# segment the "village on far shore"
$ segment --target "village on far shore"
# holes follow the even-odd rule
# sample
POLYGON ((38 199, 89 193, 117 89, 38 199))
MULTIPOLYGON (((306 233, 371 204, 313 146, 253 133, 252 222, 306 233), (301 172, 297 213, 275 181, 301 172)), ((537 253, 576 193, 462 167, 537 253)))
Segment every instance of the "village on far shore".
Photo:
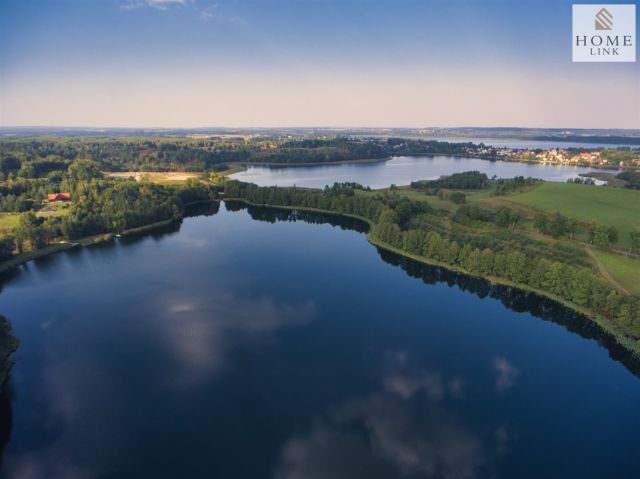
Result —
MULTIPOLYGON (((596 148, 562 147, 556 146, 552 148, 520 148, 501 146, 492 146, 481 143, 470 143, 475 140, 471 138, 469 143, 464 144, 464 156, 488 159, 555 165, 567 165, 600 168, 640 168, 640 146, 613 146, 605 148, 596 148)), ((375 138, 358 137, 353 139, 362 143, 375 143, 383 144, 387 139, 383 137, 375 138)), ((401 152, 408 146, 409 142, 398 141, 392 148, 401 152)))

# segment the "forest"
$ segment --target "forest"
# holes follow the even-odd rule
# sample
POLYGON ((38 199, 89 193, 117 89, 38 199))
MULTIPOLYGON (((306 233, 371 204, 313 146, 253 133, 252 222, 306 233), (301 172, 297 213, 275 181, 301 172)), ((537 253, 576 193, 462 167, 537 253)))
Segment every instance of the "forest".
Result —
MULTIPOLYGON (((547 295, 594 317, 603 319, 605 328, 622 337, 637 351, 640 344, 640 302, 637 298, 620 293, 594 269, 583 250, 563 244, 537 240, 519 233, 513 228, 519 218, 517 210, 504 207, 495 210, 475 211, 473 206, 459 208, 453 217, 441 210, 433 209, 426 201, 413 201, 396 193, 387 191, 373 195, 364 195, 356 185, 337 184, 322 191, 298 188, 263 187, 236 181, 228 181, 225 185, 225 197, 245 200, 252 204, 314 209, 363 218, 371 224, 370 241, 393 251, 477 276, 493 278, 547 295), (491 223, 490 230, 482 224, 491 223)), ((561 216, 552 221, 558 225, 540 225, 558 235, 571 233, 571 221, 561 216)), ((606 247, 615 231, 603 227, 595 229, 607 237, 606 247)))
MULTIPOLYGON (((217 171, 226 169, 228 163, 250 163, 295 164, 381 159, 396 155, 426 155, 439 154, 450 155, 469 154, 470 150, 481 148, 471 143, 458 143, 390 138, 307 138, 267 137, 260 136, 248 138, 213 137, 209 138, 159 137, 92 138, 78 137, 26 137, 4 138, 0 140, 0 172, 3 178, 44 178, 53 172, 64 170, 76 159, 90 159, 96 162, 102 171, 217 171)), ((494 153, 485 156, 494 158, 494 153)))
MULTIPOLYGON (((382 158, 395 154, 460 154, 472 144, 388 138, 361 139, 347 138, 161 138, 19 137, 0 140, 0 262, 59 243, 110 233, 115 234, 155 223, 181 220, 186 205, 219 198, 238 198, 254 204, 314 209, 360 217, 371 223, 370 240, 400 253, 479 276, 495 279, 546 294, 599 318, 606 318, 606 325, 638 346, 640 338, 640 306, 637 299, 618 290, 602 277, 585 250, 567 241, 551 241, 562 237, 573 241, 577 231, 588 231, 587 242, 604 252, 621 241, 618 228, 557 213, 538 212, 531 225, 542 237, 526 234, 519 227, 523 219, 518 208, 501 205, 467 203, 467 195, 480 191, 494 197, 534 188, 541 182, 533 178, 491 179, 477 171, 462 172, 435 180, 413 182, 411 191, 423 197, 419 202, 391 189, 376 193, 355 183, 342 183, 320 190, 255 186, 235 181, 223 181, 223 176, 211 173, 224 168, 231 162, 297 163, 382 158), (138 180, 108 177, 105 171, 198 171, 202 176, 177 184, 162 184, 141 176, 138 180), (47 195, 64 192, 70 194, 70 201, 49 203, 47 195), (449 210, 431 206, 438 201, 451 201, 457 208, 449 210)), ((630 254, 640 251, 640 233, 624 231, 624 240, 630 254)), ((632 173, 623 178, 632 186, 636 178, 632 173)))
POLYGON ((0 238, 0 260, 6 260, 17 254, 40 249, 54 242, 65 240, 72 240, 104 233, 119 233, 126 230, 162 221, 181 219, 187 204, 214 199, 221 190, 220 186, 193 181, 177 186, 166 186, 143 181, 137 182, 132 180, 105 178, 99 168, 97 163, 91 160, 74 160, 65 171, 51 173, 45 178, 15 180, 2 186, 2 211, 21 212, 11 233, 0 238), (42 200, 45 195, 62 191, 71 193, 71 201, 51 209, 47 206, 42 211, 42 200))

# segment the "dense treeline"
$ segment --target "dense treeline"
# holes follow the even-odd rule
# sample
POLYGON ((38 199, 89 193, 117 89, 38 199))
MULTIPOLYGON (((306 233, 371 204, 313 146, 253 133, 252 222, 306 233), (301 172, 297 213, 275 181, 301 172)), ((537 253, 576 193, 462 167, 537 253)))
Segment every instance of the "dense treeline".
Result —
POLYGON ((535 185, 541 182, 543 180, 536 179, 530 177, 526 178, 522 176, 517 176, 517 177, 506 179, 499 179, 495 180, 496 186, 493 195, 498 196, 504 195, 511 192, 520 191, 524 189, 535 185))
MULTIPOLYGON (((476 171, 467 171, 469 172, 456 173, 448 176, 444 176, 436 180, 421 180, 415 181, 410 184, 411 188, 418 190, 423 191, 427 194, 441 194, 441 189, 466 190, 480 190, 488 188, 492 185, 494 186, 492 194, 498 196, 517 191, 521 191, 527 188, 538 184, 541 180, 533 178, 526 178, 522 176, 505 179, 494 177, 490 180, 486 174, 476 171)), ((456 203, 461 205, 464 201, 456 201, 451 198, 456 203)))
POLYGON ((485 189, 489 184, 487 175, 478 171, 467 171, 469 172, 455 173, 448 176, 444 176, 436 180, 420 180, 411 183, 411 187, 415 189, 424 189, 429 188, 433 189, 438 188, 470 190, 485 189))
POLYGON ((634 171, 628 170, 630 171, 625 171, 618 174, 616 178, 626 181, 625 187, 633 189, 640 189, 640 171, 634 171))
POLYGON ((0 140, 0 175, 4 178, 43 178, 52 172, 65 170, 74 161, 80 159, 91 159, 97 162, 102 171, 218 171, 230 162, 253 163, 316 163, 384 158, 395 155, 473 155, 474 151, 487 151, 470 143, 458 143, 390 138, 347 138, 341 137, 312 139, 276 137, 228 138, 135 137, 115 138, 57 137, 36 137, 32 138, 9 138, 0 140))
POLYGON ((487 215, 478 221, 489 221, 505 230, 501 234, 479 235, 443 225, 437 214, 423 201, 413 201, 395 194, 362 195, 354 188, 338 184, 323 191, 294 188, 262 187, 230 180, 225 186, 226 197, 240 198, 252 203, 321 209, 343 214, 362 216, 372 222, 371 237, 403 252, 458 268, 475 275, 500 278, 551 294, 606 318, 615 329, 635 341, 640 340, 640 305, 638 299, 621 294, 583 261, 576 260, 580 255, 575 248, 568 251, 553 251, 548 248, 538 248, 545 243, 519 237, 509 230, 519 219, 517 211, 506 208, 491 213, 481 212, 471 213, 473 207, 462 206, 469 218, 476 221, 476 215, 487 215))
POLYGON ((66 239, 70 240, 110 232, 115 233, 161 221, 181 219, 186 204, 214 199, 221 187, 192 181, 180 186, 166 186, 145 182, 137 182, 130 180, 119 180, 103 178, 97 164, 89 160, 78 160, 72 163, 57 183, 46 183, 42 188, 46 187, 50 192, 63 190, 71 193, 72 201, 66 205, 69 211, 63 215, 37 216, 34 211, 27 211, 21 214, 11 237, 6 237, 0 240, 0 259, 7 259, 15 253, 39 249, 56 239, 66 239))

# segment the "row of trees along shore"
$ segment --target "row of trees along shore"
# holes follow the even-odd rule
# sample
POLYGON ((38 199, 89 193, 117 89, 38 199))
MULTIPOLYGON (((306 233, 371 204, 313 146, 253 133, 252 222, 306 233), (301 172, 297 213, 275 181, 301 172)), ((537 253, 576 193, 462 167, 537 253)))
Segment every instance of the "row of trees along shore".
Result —
MULTIPOLYGON (((254 204, 317 209, 341 214, 354 215, 366 219, 371 225, 370 236, 374 242, 381 243, 399 252, 450 266, 478 276, 499 279, 527 287, 562 300, 595 317, 607 320, 603 325, 633 345, 635 350, 640 346, 640 299, 620 293, 591 266, 584 251, 561 244, 550 245, 519 234, 510 227, 510 220, 504 220, 504 227, 491 230, 491 234, 446 218, 446 212, 432 209, 426 201, 414 201, 394 193, 361 194, 359 185, 352 183, 337 184, 322 191, 298 188, 266 187, 235 181, 226 181, 224 195, 228 198, 238 198, 254 204)), ((503 218, 510 214, 503 211, 497 215, 503 218)))
POLYGON ((55 241, 62 240, 72 240, 107 233, 116 233, 162 221, 182 219, 186 204, 214 199, 223 187, 194 181, 178 186, 169 186, 143 182, 105 178, 100 171, 97 164, 90 160, 75 160, 58 181, 49 186, 55 191, 69 191, 73 200, 67 205, 69 214, 61 215, 37 216, 33 210, 21 213, 17 225, 13 230, 13 234, 0 239, 0 260, 10 259, 14 254, 40 249, 55 241))
MULTIPOLYGON (((238 137, 214 137, 208 138, 152 137, 95 138, 91 137, 17 137, 0 139, 0 178, 42 178, 53 172, 64 171, 75 160, 88 158, 98 162, 102 171, 187 171, 224 170, 229 163, 324 163, 329 162, 380 159, 396 155, 467 155, 487 149, 471 143, 452 143, 428 140, 389 138, 360 138, 340 137, 316 138, 272 136, 238 137)), ((495 151, 490 156, 495 158, 495 151)))

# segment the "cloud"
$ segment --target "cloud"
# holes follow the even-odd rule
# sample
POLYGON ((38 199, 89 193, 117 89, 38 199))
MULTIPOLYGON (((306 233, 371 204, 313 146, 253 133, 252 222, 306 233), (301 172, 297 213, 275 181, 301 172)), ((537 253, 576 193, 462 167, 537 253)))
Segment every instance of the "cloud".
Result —
POLYGON ((246 19, 235 15, 231 15, 222 12, 218 3, 205 4, 194 0, 131 0, 127 3, 121 5, 121 9, 127 11, 135 10, 143 8, 151 8, 165 11, 174 8, 181 8, 188 9, 203 20, 209 22, 221 22, 240 25, 245 25, 248 23, 246 19))
POLYGON ((499 392, 503 392, 510 388, 514 385, 519 374, 519 370, 514 366, 505 358, 496 357, 494 360, 494 367, 497 373, 496 382, 496 390, 499 392))
POLYGON ((121 6, 125 10, 132 10, 137 9, 143 7, 149 7, 154 8, 160 10, 166 10, 171 7, 185 7, 189 5, 189 0, 135 0, 121 6))

